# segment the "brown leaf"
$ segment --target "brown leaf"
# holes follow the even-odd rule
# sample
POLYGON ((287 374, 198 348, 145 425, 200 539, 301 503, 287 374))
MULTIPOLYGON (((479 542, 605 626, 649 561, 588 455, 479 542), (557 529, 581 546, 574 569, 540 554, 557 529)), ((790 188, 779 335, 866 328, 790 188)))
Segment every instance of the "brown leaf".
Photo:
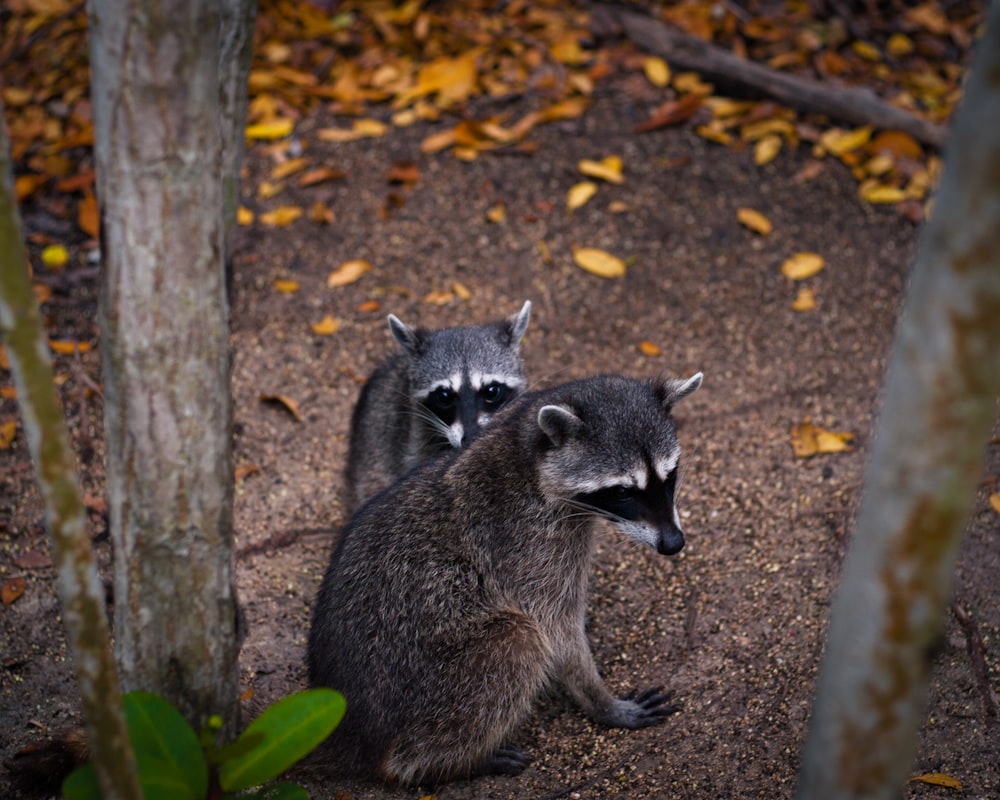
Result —
POLYGON ((702 105, 702 97, 694 93, 684 95, 678 99, 666 102, 656 109, 651 117, 644 122, 637 125, 633 128, 633 133, 642 133, 681 123, 691 118, 702 105))
POLYGON ((331 315, 326 315, 320 322, 311 324, 311 329, 315 335, 328 336, 336 332, 341 326, 341 322, 331 315))
POLYGON ((390 184, 402 184, 410 187, 420 179, 420 169, 418 163, 411 161, 395 161, 390 169, 387 179, 390 184))
POLYGON ((24 577, 16 577, 5 581, 0 589, 0 597, 5 608, 9 608, 19 597, 23 595, 26 585, 24 577))
POLYGON ((938 772, 933 772, 912 777, 910 780, 928 784, 941 786, 961 791, 963 787, 962 782, 958 779, 946 774, 938 772))
POLYGON ((250 464, 237 466, 234 471, 234 480, 238 483, 243 481, 250 476, 261 472, 261 468, 258 465, 250 464))
POLYGON ((998 514, 1000 514, 1000 493, 992 493, 989 498, 989 504, 992 509, 998 514))
POLYGON ((91 344, 85 341, 59 340, 50 339, 48 343, 53 352, 63 355, 73 355, 77 350, 81 353, 89 352, 91 348, 91 344))
POLYGON ((279 181, 305 169, 308 164, 308 160, 302 157, 287 160, 275 166, 271 173, 270 179, 273 181, 279 181))
POLYGON ((95 239, 99 237, 99 216, 97 200, 93 193, 87 191, 79 202, 77 209, 77 225, 89 236, 95 239))
POLYGON ((13 559, 13 563, 20 568, 25 569, 35 569, 48 567, 52 565, 52 561, 50 556, 38 550, 28 550, 19 556, 13 559))
POLYGON ((285 395, 260 394, 260 400, 265 403, 279 404, 289 411, 298 423, 303 421, 298 404, 295 400, 285 395))
POLYGON ((662 351, 660 347, 654 343, 648 340, 644 340, 639 343, 639 348, 642 353, 648 357, 654 357, 660 355, 662 351))
POLYGON ((324 224, 333 224, 336 219, 334 211, 321 201, 317 199, 309 208, 308 216, 312 221, 324 224))
POLYGON ((300 285, 297 281, 290 279, 283 279, 279 278, 274 280, 274 286, 277 291, 284 294, 291 294, 299 291, 300 285))
POLYGON ((376 300, 368 300, 361 303, 357 306, 357 311, 364 313, 370 313, 379 311, 380 307, 380 303, 376 300))
POLYGON ((348 175, 345 171, 331 167, 319 167, 306 172, 299 178, 298 182, 299 186, 306 187, 315 185, 323 182, 346 179, 348 175))

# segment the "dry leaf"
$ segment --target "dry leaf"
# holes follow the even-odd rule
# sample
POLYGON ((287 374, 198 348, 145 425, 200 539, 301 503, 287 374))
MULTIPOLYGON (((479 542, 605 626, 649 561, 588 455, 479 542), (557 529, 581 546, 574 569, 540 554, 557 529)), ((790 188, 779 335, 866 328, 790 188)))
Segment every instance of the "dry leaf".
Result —
POLYGON ((471 299, 472 293, 465 285, 455 280, 451 285, 451 289, 458 298, 464 301, 471 299))
POLYGON ((457 136, 456 128, 450 128, 427 136, 422 142, 419 149, 423 153, 435 153, 450 147, 455 144, 457 136))
POLYGON ((293 120, 285 118, 254 124, 246 127, 245 132, 245 138, 253 140, 273 140, 287 137, 292 133, 293 127, 293 120))
POLYGON ((22 202, 33 194, 46 183, 50 178, 46 175, 30 174, 18 176, 15 181, 15 194, 18 202, 22 202))
POLYGON ((912 777, 910 782, 916 781, 928 784, 941 786, 961 791, 964 786, 960 780, 949 775, 937 772, 933 772, 912 777))
POLYGON ((260 199, 265 200, 269 199, 277 195, 284 190, 284 184, 280 183, 274 183, 265 180, 260 183, 257 188, 257 195, 260 199))
POLYGON ((5 608, 9 608, 17 599, 23 595, 26 587, 25 579, 22 577, 16 577, 5 581, 0 589, 0 597, 5 608))
POLYGON ((868 144, 867 150, 873 154, 887 154, 895 157, 919 160, 923 158, 923 151, 921 145, 910 135, 900 131, 891 130, 879 132, 868 144))
POLYGON ((594 248, 578 248, 573 251, 574 262, 581 268, 590 273, 603 278, 616 278, 625 276, 626 265, 621 259, 600 249, 594 248))
POLYGON ((772 224, 768 218, 761 213, 753 209, 747 208, 737 208, 737 218, 740 223, 751 230, 763 236, 768 236, 772 230, 772 224))
POLYGON ((0 421, 0 450, 9 450, 15 438, 17 429, 17 422, 16 418, 12 418, 0 421))
POLYGON ((814 425, 808 419, 794 426, 790 433, 793 450, 796 457, 805 458, 820 454, 825 454, 841 452, 850 452, 854 448, 848 443, 854 438, 854 434, 847 432, 831 432, 814 425))
POLYGON ((801 287, 791 305, 792 309, 798 312, 806 312, 814 310, 816 306, 815 294, 812 288, 805 287, 801 287))
POLYGON ((668 101, 657 108, 649 119, 632 127, 634 133, 641 133, 651 131, 664 127, 679 124, 691 118, 702 105, 702 97, 694 93, 688 93, 676 100, 668 101))
POLYGON ((261 472, 261 468, 257 465, 250 464, 237 466, 234 470, 234 479, 238 484, 251 475, 258 474, 261 472))
POLYGON ((792 280, 802 280, 810 277, 821 271, 824 266, 824 258, 816 253, 806 252, 799 252, 790 257, 782 264, 781 271, 784 276, 792 280))
POLYGON ((661 348, 654 343, 648 340, 644 340, 640 342, 639 347, 640 351, 645 355, 649 357, 654 357, 661 354, 661 348))
POLYGON ((616 184, 621 184, 625 181, 622 172, 622 162, 620 157, 612 155, 604 158, 600 161, 582 160, 578 163, 578 169, 582 174, 616 184))
POLYGON ((583 181, 577 183, 570 188, 567 193, 567 209, 571 212, 585 205, 596 193, 598 189, 597 184, 591 181, 583 181))
POLYGON ((380 307, 380 303, 376 300, 368 300, 361 303, 357 306, 357 311, 363 313, 370 313, 379 311, 380 307))
POLYGON ((69 340, 54 340, 50 339, 49 342, 50 349, 54 352, 63 355, 73 355, 77 350, 81 353, 87 353, 91 348, 91 344, 88 342, 69 340))
POLYGON ((262 213, 259 217, 259 221, 263 224, 270 227, 284 227, 289 225, 300 217, 303 212, 302 208, 295 206, 280 206, 268 212, 262 213))
POLYGON ((326 282, 328 287, 338 287, 348 285, 357 281, 365 274, 373 268, 372 264, 364 259, 353 259, 343 263, 329 274, 326 282))
POLYGON ((303 157, 288 160, 279 164, 273 169, 270 177, 272 181, 279 181, 291 175, 301 171, 308 165, 308 160, 303 157))
POLYGON ((505 222, 506 216, 505 206, 503 202, 498 202, 487 211, 485 216, 488 221, 492 223, 499 224, 505 222))
POLYGON ((666 60, 656 56, 651 56, 644 59, 643 64, 643 71, 647 79, 653 85, 659 88, 663 88, 669 83, 670 77, 670 70, 666 60))
POLYGON ((782 147, 782 141, 781 137, 775 134, 770 134, 763 137, 757 141, 754 147, 753 158, 755 165, 760 166, 766 165, 775 159, 779 153, 782 147))
POLYGON ((341 322, 331 315, 326 315, 320 322, 311 324, 311 328, 314 334, 324 336, 333 335, 341 326, 341 322))
POLYGON ((342 170, 330 167, 319 167, 306 172, 299 178, 298 185, 304 187, 312 186, 322 182, 346 179, 347 173, 342 170))
POLYGON ((332 224, 335 220, 335 215, 333 211, 321 201, 317 200, 310 207, 308 215, 311 220, 323 224, 332 224))
POLYGON ((454 300, 454 296, 450 291, 444 290, 436 290, 429 293, 422 298, 422 302, 434 305, 446 305, 450 303, 454 300))
POLYGON ((239 206, 236 213, 237 224, 241 226, 247 226, 252 224, 254 220, 254 215, 253 211, 243 206, 239 206))
POLYGON ((0 342, 0 370, 9 371, 10 369, 10 364, 9 355, 6 344, 4 342, 0 342))
POLYGON ((297 281, 289 279, 279 279, 274 280, 274 286, 276 290, 282 293, 289 294, 299 291, 300 287, 299 283, 297 281))
POLYGON ((23 569, 36 569, 50 567, 53 563, 51 557, 47 554, 37 549, 29 549, 13 559, 13 563, 17 566, 23 569))
POLYGON ((840 156, 863 147, 871 140, 872 129, 869 125, 855 130, 829 129, 821 135, 819 143, 824 150, 835 155, 840 156))
POLYGON ((99 230, 100 228, 98 206, 96 198, 93 193, 88 191, 78 203, 77 218, 77 225, 89 236, 95 239, 99 237, 99 230))
POLYGON ((389 130, 389 126, 375 119, 366 118, 354 120, 351 129, 333 128, 325 128, 315 131, 316 138, 324 142, 343 143, 350 142, 365 138, 374 138, 382 136, 389 130))
POLYGON ((989 505, 996 513, 1000 514, 1000 493, 992 493, 989 498, 989 505))
POLYGON ((261 402, 268 403, 275 403, 280 405, 287 409, 298 422, 302 422, 303 419, 300 413, 298 403, 286 395, 281 395, 261 394, 260 397, 261 402))
POLYGON ((898 187, 880 184, 875 181, 863 183, 859 190, 859 196, 865 201, 871 204, 891 204, 901 202, 909 197, 908 193, 898 187))

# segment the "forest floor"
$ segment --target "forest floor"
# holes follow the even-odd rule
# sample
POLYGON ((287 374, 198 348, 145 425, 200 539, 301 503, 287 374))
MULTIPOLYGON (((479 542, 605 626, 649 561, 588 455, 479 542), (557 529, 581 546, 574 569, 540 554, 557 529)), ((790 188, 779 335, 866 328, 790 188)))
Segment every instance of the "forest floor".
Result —
MULTIPOLYGON (((294 773, 317 798, 584 798, 660 798, 784 800, 793 796, 832 596, 853 526, 887 356, 920 229, 891 207, 865 205, 847 167, 833 159, 815 160, 805 145, 759 167, 751 151, 720 147, 683 125, 636 135, 651 101, 633 75, 611 76, 599 85, 587 114, 533 131, 533 153, 482 153, 471 161, 419 151, 434 124, 423 122, 363 141, 311 144, 310 156, 348 175, 320 190, 289 184, 283 197, 306 208, 319 198, 335 220, 241 228, 233 283, 232 323, 238 581, 249 632, 241 654, 242 678, 254 708, 305 686, 303 657, 312 603, 343 515, 339 496, 350 414, 364 376, 393 348, 384 316, 432 327, 475 323, 513 314, 527 298, 534 304, 523 351, 531 384, 539 387, 601 372, 684 376, 703 370, 704 387, 677 409, 685 468, 678 499, 688 544, 678 556, 666 559, 608 530, 599 539, 591 590, 590 635, 596 662, 613 691, 664 684, 682 709, 662 725, 637 732, 593 726, 558 689, 543 699, 514 742, 536 759, 522 775, 395 791, 302 771, 294 773), (591 202, 567 214, 565 194, 579 180, 578 161, 620 156, 625 182, 602 183, 591 202), (803 421, 854 436, 849 450, 803 458, 793 453, 790 430, 803 421), (625 277, 602 279, 573 264, 573 247, 598 247, 628 260, 625 277), (802 250, 822 254, 825 269, 797 285, 781 274, 782 262, 802 250), (326 276, 350 259, 365 259, 374 267, 354 283, 330 288, 326 276), (739 224, 737 209, 757 209, 774 224, 766 238, 739 224), (803 284, 813 291, 816 308, 798 312, 791 307, 803 284), (390 185, 390 171, 403 163, 416 180, 390 185), (327 335, 311 328, 329 314, 340 326, 327 335), (291 407, 261 398, 280 395, 294 402, 291 407)), ((910 780, 902 793, 907 799, 1000 797, 1000 727, 983 695, 1000 691, 1000 516, 987 502, 1000 474, 1000 443, 994 438, 955 577, 954 601, 972 620, 965 628, 949 612, 911 776, 941 773, 961 781, 961 789, 910 780), (979 671, 970 656, 977 634, 987 669, 979 671)), ((23 577, 24 593, 0 612, 0 760, 79 719, 40 503, 21 427, 0 457, 0 583, 23 577)), ((98 347, 77 357, 57 355, 57 366, 95 534, 102 530, 102 445, 98 347)), ((45 309, 51 329, 64 338, 96 342, 96 272, 83 259, 70 265, 45 309)), ((258 145, 248 150, 245 205, 259 211, 265 205, 252 189, 273 170, 272 151, 258 145)), ((333 122, 318 110, 298 122, 302 136, 333 122)), ((47 229, 45 210, 26 208, 28 232, 47 229)), ((110 544, 95 545, 106 575, 110 544)), ((13 400, 1 399, 4 419, 17 413, 13 400)), ((0 797, 14 796, 1 770, 0 797)))

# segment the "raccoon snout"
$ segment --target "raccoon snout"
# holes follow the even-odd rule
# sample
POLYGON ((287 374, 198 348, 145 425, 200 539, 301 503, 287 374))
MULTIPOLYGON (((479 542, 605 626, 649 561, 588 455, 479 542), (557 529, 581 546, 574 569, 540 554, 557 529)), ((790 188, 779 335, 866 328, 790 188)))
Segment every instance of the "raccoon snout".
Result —
POLYGON ((662 555, 673 555, 681 551, 684 546, 684 539, 683 532, 675 524, 669 523, 660 527, 657 548, 658 552, 662 555))

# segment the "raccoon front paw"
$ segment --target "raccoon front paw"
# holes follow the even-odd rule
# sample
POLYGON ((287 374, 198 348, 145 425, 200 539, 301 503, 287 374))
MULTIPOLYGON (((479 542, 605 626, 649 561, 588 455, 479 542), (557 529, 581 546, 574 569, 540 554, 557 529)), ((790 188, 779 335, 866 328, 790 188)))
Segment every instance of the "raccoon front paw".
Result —
POLYGON ((514 748, 501 746, 492 754, 487 759, 483 766, 482 774, 497 774, 514 776, 518 775, 533 762, 533 758, 524 752, 514 748))
POLYGON ((614 726, 635 729, 659 724, 672 714, 680 710, 678 706, 666 704, 671 695, 664 692, 661 686, 645 690, 640 693, 633 691, 614 703, 611 714, 612 720, 609 724, 614 726))

